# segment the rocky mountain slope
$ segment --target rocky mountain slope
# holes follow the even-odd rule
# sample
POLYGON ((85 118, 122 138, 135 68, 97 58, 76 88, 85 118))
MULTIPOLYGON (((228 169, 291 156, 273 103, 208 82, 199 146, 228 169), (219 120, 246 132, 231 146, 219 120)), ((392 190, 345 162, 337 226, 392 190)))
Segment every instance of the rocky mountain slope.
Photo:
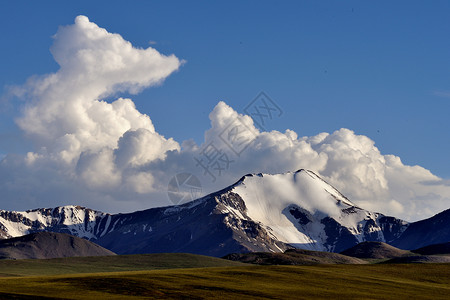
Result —
POLYGON ((450 242, 450 208, 430 218, 412 223, 400 237, 392 242, 392 245, 402 249, 415 249, 427 246, 428 245, 450 242))

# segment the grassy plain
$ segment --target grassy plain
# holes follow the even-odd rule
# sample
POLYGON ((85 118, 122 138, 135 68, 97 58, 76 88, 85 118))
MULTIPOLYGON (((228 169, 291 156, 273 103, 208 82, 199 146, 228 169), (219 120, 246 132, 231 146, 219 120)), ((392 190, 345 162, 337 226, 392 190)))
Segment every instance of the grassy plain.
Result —
POLYGON ((151 255, 125 256, 125 261, 119 257, 97 257, 97 263, 86 258, 60 259, 38 265, 41 260, 0 262, 0 271, 5 277, 0 277, 0 298, 35 299, 42 297, 74 299, 130 299, 137 298, 160 299, 306 299, 314 298, 353 299, 450 299, 450 264, 424 264, 340 265, 290 266, 267 266, 245 265, 207 257, 184 254, 153 254, 151 255), (7 264, 17 263, 13 268, 7 264), (80 265, 80 260, 84 260, 84 265, 80 265), (60 270, 55 270, 60 265, 60 270))
POLYGON ((99 273, 110 272, 133 271, 162 269, 183 268, 218 267, 227 266, 241 266, 245 264, 207 256, 179 253, 162 253, 160 254, 147 254, 87 257, 75 257, 48 259, 7 260, 0 260, 0 277, 15 276, 33 276, 74 274, 85 273, 99 273))

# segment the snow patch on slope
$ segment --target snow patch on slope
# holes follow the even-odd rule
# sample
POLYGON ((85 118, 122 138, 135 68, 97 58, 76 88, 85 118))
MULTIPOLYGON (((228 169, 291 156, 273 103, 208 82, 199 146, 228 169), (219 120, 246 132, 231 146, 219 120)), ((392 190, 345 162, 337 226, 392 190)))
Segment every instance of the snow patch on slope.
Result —
MULTIPOLYGON (((328 237, 325 232, 325 226, 320 221, 328 216, 348 229, 360 243, 365 240, 364 229, 368 221, 376 223, 378 214, 365 211, 359 208, 333 187, 327 183, 312 171, 302 170, 281 174, 270 174, 247 175, 237 184, 233 187, 233 191, 241 196, 245 203, 248 217, 264 226, 273 237, 280 241, 295 245, 300 248, 316 250, 331 250, 324 247, 328 237), (298 219, 291 214, 291 209, 296 209, 309 216, 304 224, 300 224, 298 219)), ((385 241, 379 226, 368 227, 368 233, 376 232, 380 240, 385 241)))
POLYGON ((306 248, 317 249, 317 242, 297 229, 293 221, 289 219, 286 215, 282 213, 285 208, 291 205, 302 207, 310 212, 311 214, 324 217, 327 216, 339 217, 341 212, 338 206, 336 205, 338 201, 347 202, 337 191, 332 194, 325 189, 335 192, 331 187, 324 182, 312 172, 302 170, 294 173, 289 172, 284 174, 248 176, 239 184, 233 188, 233 192, 239 194, 243 199, 247 208, 247 215, 253 220, 261 223, 270 228, 269 231, 279 240, 287 243, 304 244, 306 248))
POLYGON ((77 206, 70 205, 48 209, 38 209, 26 211, 11 211, 11 212, 0 210, 0 227, 5 234, 4 238, 16 237, 25 235, 31 233, 32 229, 36 230, 36 224, 38 225, 37 229, 47 230, 49 228, 56 226, 64 227, 71 235, 89 239, 96 238, 95 231, 95 227, 98 221, 107 216, 111 216, 108 214, 92 210, 77 206), (8 218, 1 217, 8 215, 8 218))

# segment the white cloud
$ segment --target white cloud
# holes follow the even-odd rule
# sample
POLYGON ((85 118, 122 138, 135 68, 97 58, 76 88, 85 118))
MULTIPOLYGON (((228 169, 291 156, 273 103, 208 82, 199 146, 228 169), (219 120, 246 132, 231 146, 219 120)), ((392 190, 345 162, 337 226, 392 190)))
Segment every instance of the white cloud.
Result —
POLYGON ((80 15, 73 25, 60 28, 55 36, 51 52, 61 68, 55 73, 33 78, 17 90, 27 102, 17 124, 34 143, 37 149, 23 156, 9 154, 0 162, 0 199, 13 199, 10 203, 3 200, 3 209, 29 209, 35 207, 78 204, 110 212, 127 211, 171 204, 167 195, 167 185, 172 176, 184 172, 192 173, 200 179, 204 193, 211 192, 233 183, 244 174, 256 172, 277 173, 305 168, 313 170, 355 202, 365 208, 411 220, 427 217, 450 207, 450 185, 420 166, 405 166, 397 156, 381 154, 371 139, 347 129, 343 129, 310 137, 300 137, 293 130, 264 132, 257 129, 249 116, 240 114, 223 102, 219 102, 210 114, 211 127, 206 131, 204 141, 201 146, 190 140, 182 142, 181 146, 171 138, 167 139, 156 131, 149 116, 139 112, 131 99, 120 98, 110 103, 101 100, 125 91, 134 93, 144 88, 158 84, 179 68, 182 62, 173 55, 165 56, 152 49, 136 49, 119 35, 109 33, 80 15), (215 176, 215 183, 194 158, 202 159, 201 150, 210 145, 225 155, 221 162, 227 164, 223 170, 211 169, 215 176))
MULTIPOLYGON (((120 98, 110 103, 101 100, 107 97, 111 97, 120 92, 138 93, 143 88, 159 84, 168 76, 179 68, 183 62, 173 55, 167 56, 161 54, 153 48, 141 49, 135 48, 119 35, 110 33, 91 22, 84 16, 78 16, 73 25, 61 27, 55 35, 51 51, 60 68, 56 73, 31 77, 25 85, 14 89, 16 94, 27 100, 21 116, 16 120, 17 124, 34 143, 37 150, 27 154, 23 161, 14 157, 14 164, 19 164, 18 169, 36 176, 32 181, 41 181, 35 190, 42 190, 44 197, 51 197, 51 188, 46 193, 44 188, 50 186, 46 182, 54 176, 78 186, 76 194, 83 194, 83 190, 89 193, 108 193, 112 198, 117 190, 135 190, 138 194, 153 188, 144 185, 153 184, 152 174, 141 174, 137 167, 150 161, 163 158, 166 151, 180 149, 178 143, 157 133, 149 117, 139 112, 131 99, 120 98), (41 174, 42 169, 46 169, 45 175, 41 174)), ((13 163, 12 158, 4 161, 5 166, 13 163)), ((10 186, 14 191, 16 186, 10 186)))
POLYGON ((241 120, 248 129, 247 136, 252 137, 253 141, 239 157, 232 156, 236 161, 230 168, 230 173, 236 176, 252 172, 261 172, 274 173, 292 171, 301 168, 311 169, 316 172, 355 202, 364 208, 413 220, 428 217, 450 207, 450 188, 438 177, 420 166, 408 166, 403 164, 398 156, 390 155, 382 155, 371 139, 365 136, 357 135, 352 131, 344 128, 331 133, 321 133, 315 136, 298 138, 296 133, 290 130, 283 133, 277 131, 267 132, 259 132, 247 116, 239 115, 221 101, 210 115, 212 128, 207 131, 205 145, 212 141, 220 148, 226 150, 228 146, 217 138, 224 129, 236 119, 241 120), (434 183, 433 187, 430 182, 434 183))
POLYGON ((77 147, 79 151, 97 150, 104 146, 115 147, 119 137, 128 130, 142 128, 155 132, 153 125, 149 117, 138 112, 130 99, 119 99, 112 103, 104 103, 101 99, 119 92, 127 91, 132 93, 146 87, 158 84, 180 67, 181 61, 173 55, 164 56, 152 48, 140 49, 135 48, 118 34, 112 34, 92 23, 85 16, 78 16, 73 25, 60 28, 55 36, 51 52, 61 68, 55 73, 31 79, 23 88, 32 100, 25 106, 22 117, 17 120, 18 125, 37 143, 46 147, 49 152, 60 151, 66 148, 77 147))
POLYGON ((435 91, 432 93, 435 97, 436 96, 444 98, 450 98, 450 92, 448 91, 435 91))

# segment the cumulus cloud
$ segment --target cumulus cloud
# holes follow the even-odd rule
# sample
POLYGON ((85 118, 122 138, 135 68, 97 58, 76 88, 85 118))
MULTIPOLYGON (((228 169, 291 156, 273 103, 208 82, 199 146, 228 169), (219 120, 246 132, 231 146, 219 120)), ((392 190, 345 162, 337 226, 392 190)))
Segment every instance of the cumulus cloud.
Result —
POLYGON ((60 68, 56 73, 31 78, 25 85, 14 90, 26 101, 17 123, 36 148, 24 156, 9 154, 0 162, 0 193, 3 209, 28 209, 36 207, 78 204, 109 212, 130 211, 171 204, 167 194, 168 183, 173 176, 180 173, 194 174, 200 181, 204 193, 215 191, 233 183, 244 174, 256 172, 279 173, 305 168, 315 171, 361 207, 411 220, 427 217, 450 207, 450 185, 422 167, 404 165, 398 156, 381 154, 373 141, 348 129, 341 129, 331 133, 322 133, 309 137, 302 137, 292 130, 266 132, 258 129, 250 116, 239 114, 224 102, 219 102, 209 115, 211 127, 205 131, 204 142, 198 145, 190 139, 179 143, 158 133, 149 116, 139 112, 131 99, 119 98, 111 102, 103 101, 122 92, 136 93, 145 88, 159 84, 182 65, 183 61, 173 55, 165 56, 152 48, 140 49, 134 47, 119 35, 110 33, 89 21, 87 17, 79 16, 73 25, 62 27, 56 33, 51 51, 60 68))
POLYGON ((356 134, 352 131, 344 128, 331 133, 323 133, 310 137, 298 137, 296 132, 287 129, 284 133, 276 131, 261 132, 256 129, 251 118, 237 113, 224 102, 220 102, 210 115, 212 128, 207 131, 205 135, 206 139, 203 147, 212 141, 220 148, 226 150, 231 147, 220 138, 222 131, 226 132, 229 125, 239 123, 245 126, 247 138, 253 140, 239 158, 230 150, 228 154, 237 161, 231 164, 229 173, 238 175, 253 172, 277 173, 296 170, 300 168, 306 168, 315 171, 361 207, 371 210, 402 217, 408 220, 415 220, 427 217, 450 207, 450 187, 441 179, 422 167, 404 165, 399 157, 392 155, 383 155, 375 145, 374 141, 365 136, 356 134))
MULTIPOLYGON (((22 164, 17 168, 31 175, 30 170, 47 170, 45 176, 39 177, 44 182, 56 176, 82 188, 88 192, 111 191, 128 188, 141 193, 152 188, 152 174, 142 174, 136 167, 150 161, 163 158, 166 151, 180 149, 179 144, 172 139, 167 139, 156 132, 150 117, 139 112, 131 99, 118 98, 110 103, 102 100, 121 92, 136 93, 144 88, 159 84, 168 76, 179 68, 183 62, 173 55, 165 56, 152 48, 140 49, 134 47, 119 35, 111 33, 91 22, 84 16, 78 16, 75 20, 75 24, 60 28, 54 37, 51 53, 61 68, 53 74, 31 77, 24 86, 15 89, 16 94, 27 100, 21 115, 15 122, 34 143, 36 150, 27 154, 23 161, 8 156, 3 162, 4 168, 13 165, 22 164), (144 183, 151 187, 143 187, 138 183, 144 183)), ((49 184, 42 183, 43 188, 49 184)))

